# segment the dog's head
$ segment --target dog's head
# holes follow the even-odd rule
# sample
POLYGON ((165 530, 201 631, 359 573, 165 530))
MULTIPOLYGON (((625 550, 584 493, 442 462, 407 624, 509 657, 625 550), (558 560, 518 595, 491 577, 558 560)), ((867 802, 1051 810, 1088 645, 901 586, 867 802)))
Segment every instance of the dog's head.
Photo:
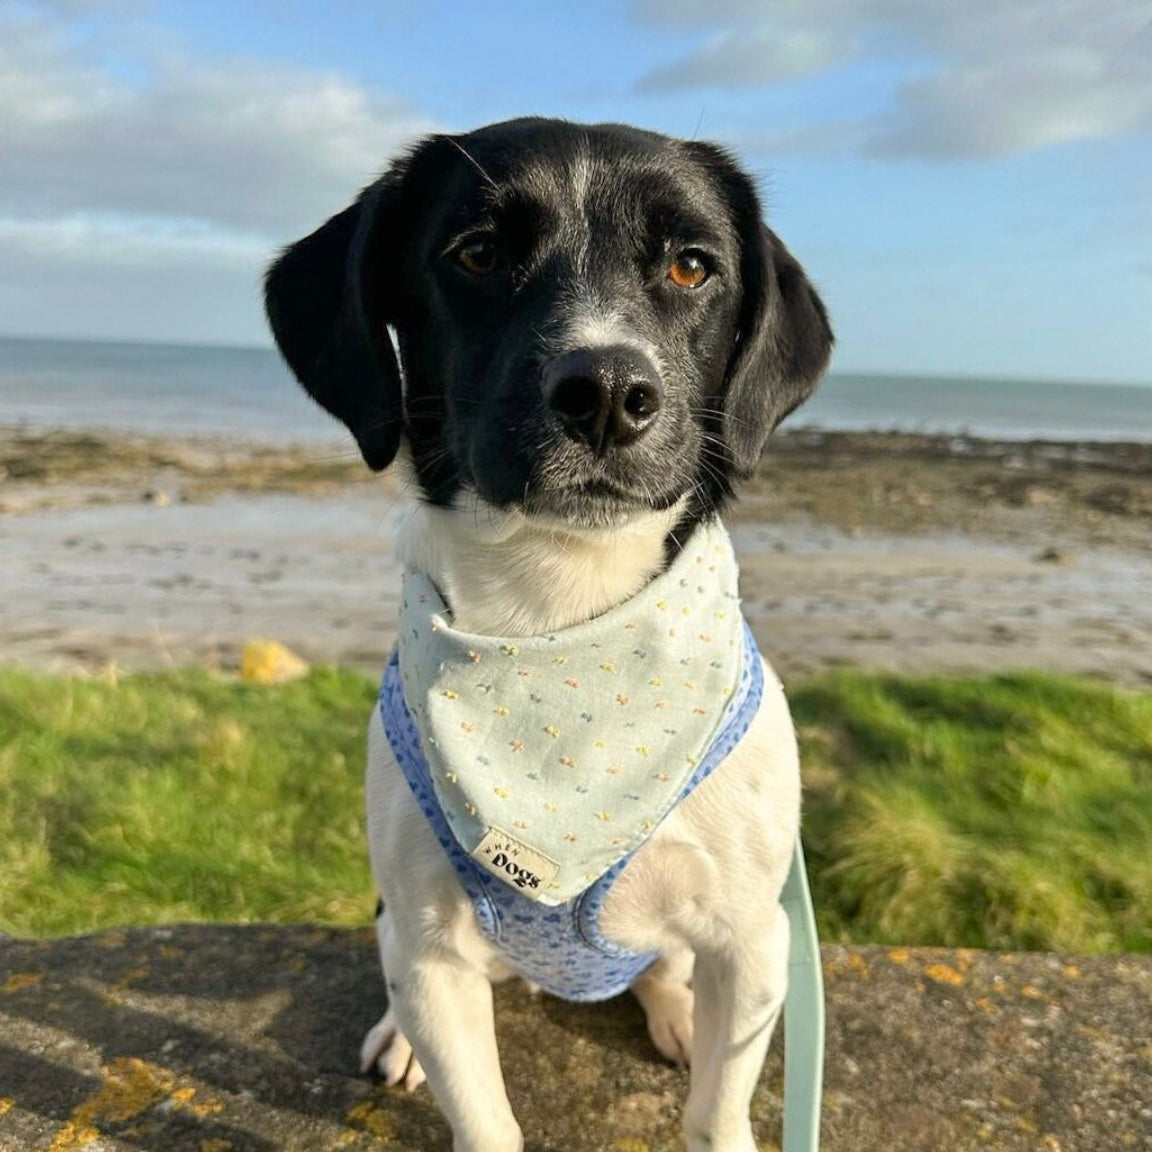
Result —
POLYGON ((828 361, 833 338, 823 306, 794 257, 763 223, 754 185, 723 149, 617 125, 582 126, 554 120, 524 119, 422 141, 344 211, 280 255, 267 276, 266 303, 275 339, 294 374, 320 404, 349 427, 370 467, 385 469, 406 437, 424 498, 448 507, 469 491, 491 504, 581 528, 607 527, 683 500, 699 514, 719 507, 735 479, 752 473, 771 429, 810 394, 828 361), (388 329, 395 330, 402 374, 388 329))

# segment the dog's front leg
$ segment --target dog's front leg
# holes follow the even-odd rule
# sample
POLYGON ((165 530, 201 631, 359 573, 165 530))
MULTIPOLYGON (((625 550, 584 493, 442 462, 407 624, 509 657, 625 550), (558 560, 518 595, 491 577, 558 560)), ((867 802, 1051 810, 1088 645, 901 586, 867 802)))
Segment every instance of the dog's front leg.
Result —
POLYGON ((383 960, 388 977, 389 1004, 425 1073, 431 1090, 453 1131, 453 1152, 520 1152, 523 1146, 522 1136, 508 1100, 500 1067, 495 1035, 492 990, 488 976, 460 956, 429 949, 412 956, 394 934, 385 942, 383 960))
POLYGON ((388 990, 389 1011, 365 1040, 366 1067, 378 1062, 382 1049, 393 1046, 391 1080, 414 1086, 424 1074, 453 1131, 455 1152, 520 1152, 523 1140, 507 1099, 496 1046, 490 976, 495 956, 475 925, 471 904, 458 882, 453 869, 394 760, 376 712, 369 726, 366 812, 373 871, 384 905, 377 922, 378 944, 388 990), (409 1061, 408 1045, 419 1064, 409 1061))
POLYGON ((789 928, 786 913, 776 904, 770 922, 759 931, 739 933, 723 947, 697 951, 693 980, 695 996, 693 1057, 691 1067, 691 1086, 683 1120, 687 1152, 757 1152, 749 1117, 751 1100, 786 992, 789 928))

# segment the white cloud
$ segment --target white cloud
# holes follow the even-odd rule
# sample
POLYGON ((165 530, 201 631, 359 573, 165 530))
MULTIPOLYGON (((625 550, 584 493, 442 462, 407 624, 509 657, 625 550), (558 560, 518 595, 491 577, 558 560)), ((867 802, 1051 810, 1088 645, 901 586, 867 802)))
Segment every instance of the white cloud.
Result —
POLYGON ((403 144, 434 126, 403 102, 374 94, 337 73, 313 72, 243 59, 197 63, 171 57, 147 62, 147 79, 138 84, 110 75, 69 42, 53 19, 8 13, 0 28, 0 214, 35 217, 88 213, 155 219, 169 217, 283 237, 313 225, 342 207, 403 144))
POLYGON ((856 61, 886 67, 891 75, 890 101, 879 113, 797 134, 796 140, 855 138, 860 149, 877 155, 949 157, 1004 155, 1077 140, 1102 139, 1152 130, 1152 0, 824 0, 781 0, 769 7, 740 0, 719 0, 691 12, 685 3, 648 0, 638 10, 650 20, 682 26, 693 17, 724 29, 688 57, 650 72, 638 85, 643 90, 750 87, 832 70, 856 61))
POLYGON ((248 342, 264 335, 260 286, 262 271, 274 251, 343 208, 401 147, 436 126, 402 100, 373 92, 339 72, 311 70, 242 58, 201 61, 143 50, 125 59, 117 18, 141 6, 141 0, 53 0, 49 3, 7 4, 0 0, 0 330, 14 332, 248 342))
POLYGON ((64 217, 45 219, 11 218, 0 217, 0 250, 12 258, 20 256, 48 261, 83 261, 95 266, 152 267, 199 263, 219 267, 234 267, 248 271, 258 267, 271 256, 273 245, 251 233, 228 230, 196 220, 108 216, 88 213, 75 213, 64 217))
POLYGON ((715 37, 688 59, 652 70, 639 81, 638 88, 646 92, 673 91, 693 87, 739 88, 786 80, 828 69, 853 55, 853 46, 846 38, 828 35, 814 29, 803 28, 781 29, 757 27, 747 31, 731 32, 715 37))

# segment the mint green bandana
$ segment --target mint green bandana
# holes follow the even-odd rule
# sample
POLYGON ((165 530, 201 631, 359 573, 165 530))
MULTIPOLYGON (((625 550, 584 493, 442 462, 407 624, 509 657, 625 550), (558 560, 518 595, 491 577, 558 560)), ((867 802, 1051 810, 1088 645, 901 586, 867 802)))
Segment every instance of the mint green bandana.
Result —
POLYGON ((634 597, 589 622, 540 636, 509 638, 481 636, 453 629, 451 612, 427 574, 405 572, 400 620, 399 661, 405 700, 419 732, 436 794, 456 840, 482 867, 544 905, 558 905, 576 896, 644 841, 673 806, 720 726, 740 682, 745 648, 737 588, 738 571, 727 533, 717 520, 699 528, 672 565, 634 597))

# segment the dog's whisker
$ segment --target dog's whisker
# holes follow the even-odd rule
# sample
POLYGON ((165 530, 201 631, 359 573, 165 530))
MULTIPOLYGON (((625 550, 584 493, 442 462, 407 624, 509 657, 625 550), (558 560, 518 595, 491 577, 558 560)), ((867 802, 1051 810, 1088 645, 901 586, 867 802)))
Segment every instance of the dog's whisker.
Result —
POLYGON ((461 153, 473 166, 480 174, 487 183, 493 188, 498 188, 497 183, 467 149, 454 137, 448 135, 444 135, 439 138, 447 141, 461 153))

